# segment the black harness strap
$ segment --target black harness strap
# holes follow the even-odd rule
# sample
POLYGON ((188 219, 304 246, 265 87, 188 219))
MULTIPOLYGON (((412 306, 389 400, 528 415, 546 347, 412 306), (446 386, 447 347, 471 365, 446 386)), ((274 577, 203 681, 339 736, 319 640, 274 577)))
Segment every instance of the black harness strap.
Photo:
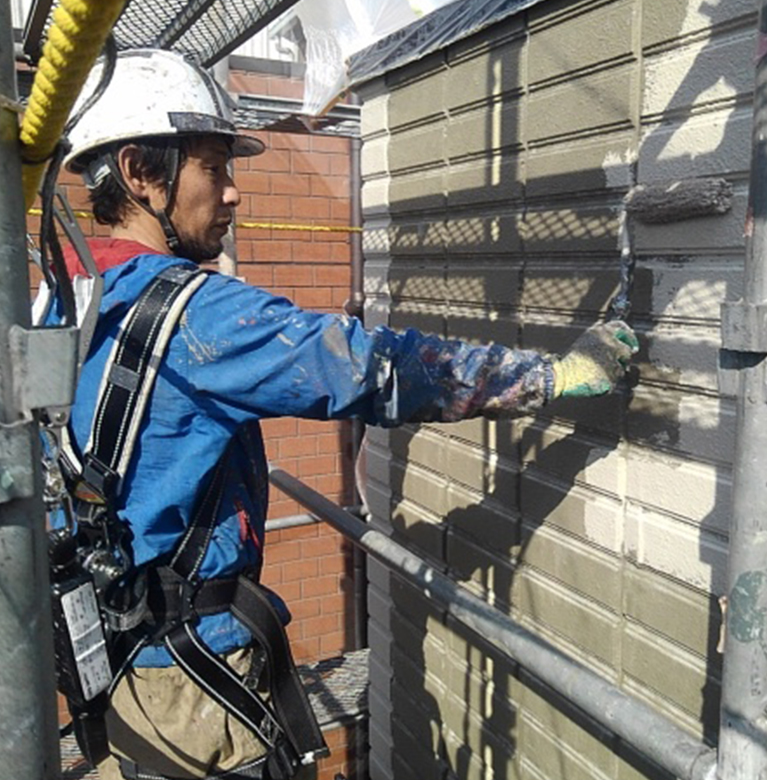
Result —
POLYGON ((238 586, 232 605, 232 612, 250 631, 262 647, 267 649, 266 658, 272 701, 280 722, 293 746, 298 749, 299 754, 320 751, 326 746, 316 719, 305 715, 307 711, 311 712, 311 706, 295 666, 287 637, 281 621, 264 590, 244 575, 238 579, 238 586))
POLYGON ((90 437, 83 464, 83 478, 86 484, 105 500, 112 500, 116 495, 119 480, 127 468, 153 383, 171 333, 189 297, 205 278, 201 269, 178 265, 165 269, 156 276, 131 310, 117 340, 102 383, 90 437))
MULTIPOLYGON (((234 597, 227 605, 251 632, 264 651, 269 672, 270 706, 266 705, 256 693, 252 692, 224 661, 209 650, 199 637, 193 625, 197 614, 197 594, 202 583, 197 576, 211 538, 222 497, 229 448, 235 446, 237 436, 247 435, 240 429, 217 464, 203 498, 168 567, 181 581, 179 588, 179 622, 166 633, 164 642, 176 661, 207 693, 247 726, 255 731, 266 745, 281 756, 280 764, 290 764, 281 769, 289 778, 299 763, 327 754, 327 747, 297 672, 282 623, 263 590, 245 575, 239 576, 234 597), (290 747, 290 751, 280 738, 283 733, 290 747)), ((278 769, 271 769, 276 778, 278 769)))

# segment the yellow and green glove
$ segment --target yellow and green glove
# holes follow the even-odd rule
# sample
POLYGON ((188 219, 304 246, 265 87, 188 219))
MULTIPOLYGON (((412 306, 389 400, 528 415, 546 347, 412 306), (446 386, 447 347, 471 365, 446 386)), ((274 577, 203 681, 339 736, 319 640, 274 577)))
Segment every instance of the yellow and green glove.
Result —
POLYGON ((638 341, 632 329, 625 323, 619 320, 594 325, 582 334, 562 358, 553 360, 554 384, 553 397, 586 397, 603 395, 611 391, 619 379, 624 375, 632 355, 638 351, 638 341))

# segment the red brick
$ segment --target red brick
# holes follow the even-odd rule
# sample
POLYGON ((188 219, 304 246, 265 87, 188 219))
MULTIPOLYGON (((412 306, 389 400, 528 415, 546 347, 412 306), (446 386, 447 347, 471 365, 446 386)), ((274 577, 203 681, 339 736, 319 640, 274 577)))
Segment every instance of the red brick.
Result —
POLYGON ((347 571, 347 567, 345 559, 339 552, 338 554, 325 557, 319 559, 319 569, 320 575, 338 575, 343 574, 347 571))
POLYGON ((301 458, 298 462, 298 471, 297 476, 300 478, 316 475, 323 475, 335 472, 336 466, 335 457, 332 455, 320 455, 318 456, 301 458))
MULTIPOLYGON (((312 663, 320 660, 320 641, 317 637, 305 639, 299 639, 294 641, 291 636, 291 645, 294 657, 297 664, 308 663, 312 663)), ((291 627, 289 625, 289 636, 291 627)))
POLYGON ((324 157, 329 161, 329 171, 332 175, 339 176, 349 177, 351 172, 351 157, 349 151, 345 151, 324 157))
POLYGON ((265 437, 276 437, 295 436, 299 430, 299 421, 294 418, 276 418, 272 419, 266 419, 261 421, 262 430, 265 437))
MULTIPOLYGON (((318 562, 314 559, 310 559, 301 561, 300 565, 293 563, 287 563, 282 565, 282 581, 287 582, 301 581, 304 578, 316 579, 318 575, 318 562)), ((312 595, 321 595, 319 592, 312 595)))
POLYGON ((314 153, 297 152, 293 154, 292 163, 292 170, 296 173, 302 173, 325 176, 331 174, 331 164, 332 158, 327 155, 321 155, 314 153))
POLYGON ((310 138, 305 135, 278 133, 269 133, 267 145, 269 149, 283 149, 309 151, 310 147, 310 138))
POLYGON ((267 94, 268 84, 268 80, 267 76, 251 72, 231 70, 229 74, 228 81, 229 90, 236 93, 253 94, 267 94))
POLYGON ((320 641, 320 655, 322 658, 331 657, 343 653, 347 648, 348 641, 345 632, 340 631, 331 633, 323 634, 319 637, 320 641))
POLYGON ((331 218, 340 222, 345 225, 350 226, 351 220, 351 203, 350 199, 339 198, 335 198, 330 201, 331 205, 331 218))
POLYGON ((321 615, 317 617, 308 618, 304 621, 303 629, 307 637, 317 636, 322 637, 323 635, 338 631, 340 626, 339 616, 335 615, 321 615))
POLYGON ((286 173, 291 171, 291 152, 286 149, 272 149, 258 158, 259 165, 258 169, 269 172, 275 172, 286 173))
POLYGON ((257 171, 245 171, 236 173, 235 183, 239 190, 250 195, 255 194, 269 194, 272 190, 271 184, 272 178, 269 174, 261 169, 257 171))
POLYGON ((313 289, 304 289, 296 292, 295 301, 300 307, 328 312, 332 309, 332 292, 331 288, 317 288, 313 289))
POLYGON ((330 247, 330 255, 328 259, 329 261, 339 263, 349 263, 351 258, 351 250, 349 244, 332 244, 330 247))
POLYGON ((315 618, 320 616, 322 612, 322 604, 321 599, 317 598, 305 599, 295 600, 291 603, 290 608, 294 620, 306 620, 311 618, 315 618))
POLYGON ((293 542, 283 542, 277 545, 273 545, 270 549, 265 551, 265 558, 272 564, 294 561, 298 560, 302 558, 302 546, 300 542, 295 541, 293 542))
POLYGON ((274 282, 274 278, 273 267, 268 264, 239 262, 237 269, 238 275, 242 276, 248 284, 260 287, 271 287, 274 282))
POLYGON ((293 198, 286 196, 273 194, 266 197, 255 197, 251 198, 250 214, 254 215, 250 221, 271 220, 278 218, 283 220, 291 217, 293 210, 293 198))
POLYGON ((274 271, 274 282, 275 286, 290 284, 300 287, 314 286, 315 282, 315 270, 312 265, 294 264, 289 265, 275 266, 274 271))
POLYGON ((310 243, 295 244, 293 255, 294 259, 306 262, 327 262, 330 258, 331 251, 328 244, 316 242, 310 243))
POLYGON ((319 220, 328 221, 331 212, 330 208, 332 201, 324 198, 313 198, 297 197, 292 199, 292 216, 297 220, 319 220))
POLYGON ((348 289, 351 277, 351 269, 348 267, 333 265, 315 265, 317 282, 327 286, 336 286, 348 289))
POLYGON ((335 198, 344 198, 348 199, 350 196, 350 185, 348 177, 336 176, 317 176, 310 179, 311 188, 310 189, 312 196, 328 197, 335 198))
POLYGON ((308 455, 312 456, 316 454, 318 449, 318 442, 316 437, 300 437, 296 438, 282 439, 279 443, 279 447, 280 457, 298 457, 308 455))
POLYGON ((348 139, 335 137, 315 135, 311 137, 311 148, 313 152, 326 153, 344 153, 349 154, 350 146, 348 139))
POLYGON ((311 179, 308 175, 286 174, 274 174, 271 178, 271 185, 273 193, 295 196, 305 196, 311 194, 311 179))

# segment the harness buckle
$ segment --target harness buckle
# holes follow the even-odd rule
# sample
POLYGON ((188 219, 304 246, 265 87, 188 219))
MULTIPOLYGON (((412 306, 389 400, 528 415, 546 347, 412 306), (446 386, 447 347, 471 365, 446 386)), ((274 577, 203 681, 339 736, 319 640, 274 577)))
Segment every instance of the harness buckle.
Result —
POLYGON ((179 614, 178 623, 181 624, 197 619, 197 615, 194 604, 197 594, 202 586, 203 582, 199 577, 192 579, 183 579, 179 585, 179 614))
MULTIPOLYGON (((119 474, 90 453, 87 453, 84 458, 82 478, 85 484, 96 492, 97 496, 95 503, 105 502, 116 495, 119 478, 119 474)), ((86 495, 77 496, 88 500, 86 495)))

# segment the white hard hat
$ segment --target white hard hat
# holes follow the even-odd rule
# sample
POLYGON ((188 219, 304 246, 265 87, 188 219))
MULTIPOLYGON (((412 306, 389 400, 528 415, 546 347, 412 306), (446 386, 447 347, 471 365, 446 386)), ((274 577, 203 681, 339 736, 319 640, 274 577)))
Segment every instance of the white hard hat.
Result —
MULTIPOLYGON (((252 156, 264 151, 264 144, 256 138, 238 133, 232 120, 230 97, 207 72, 178 53, 155 49, 136 49, 119 52, 113 75, 103 94, 68 133, 72 149, 64 159, 64 167, 73 172, 82 172, 94 156, 87 154, 114 142, 151 137, 169 137, 206 134, 223 135, 230 139, 233 156, 252 156)), ((104 63, 100 61, 94 67, 73 110, 73 117, 98 84, 104 63)))

